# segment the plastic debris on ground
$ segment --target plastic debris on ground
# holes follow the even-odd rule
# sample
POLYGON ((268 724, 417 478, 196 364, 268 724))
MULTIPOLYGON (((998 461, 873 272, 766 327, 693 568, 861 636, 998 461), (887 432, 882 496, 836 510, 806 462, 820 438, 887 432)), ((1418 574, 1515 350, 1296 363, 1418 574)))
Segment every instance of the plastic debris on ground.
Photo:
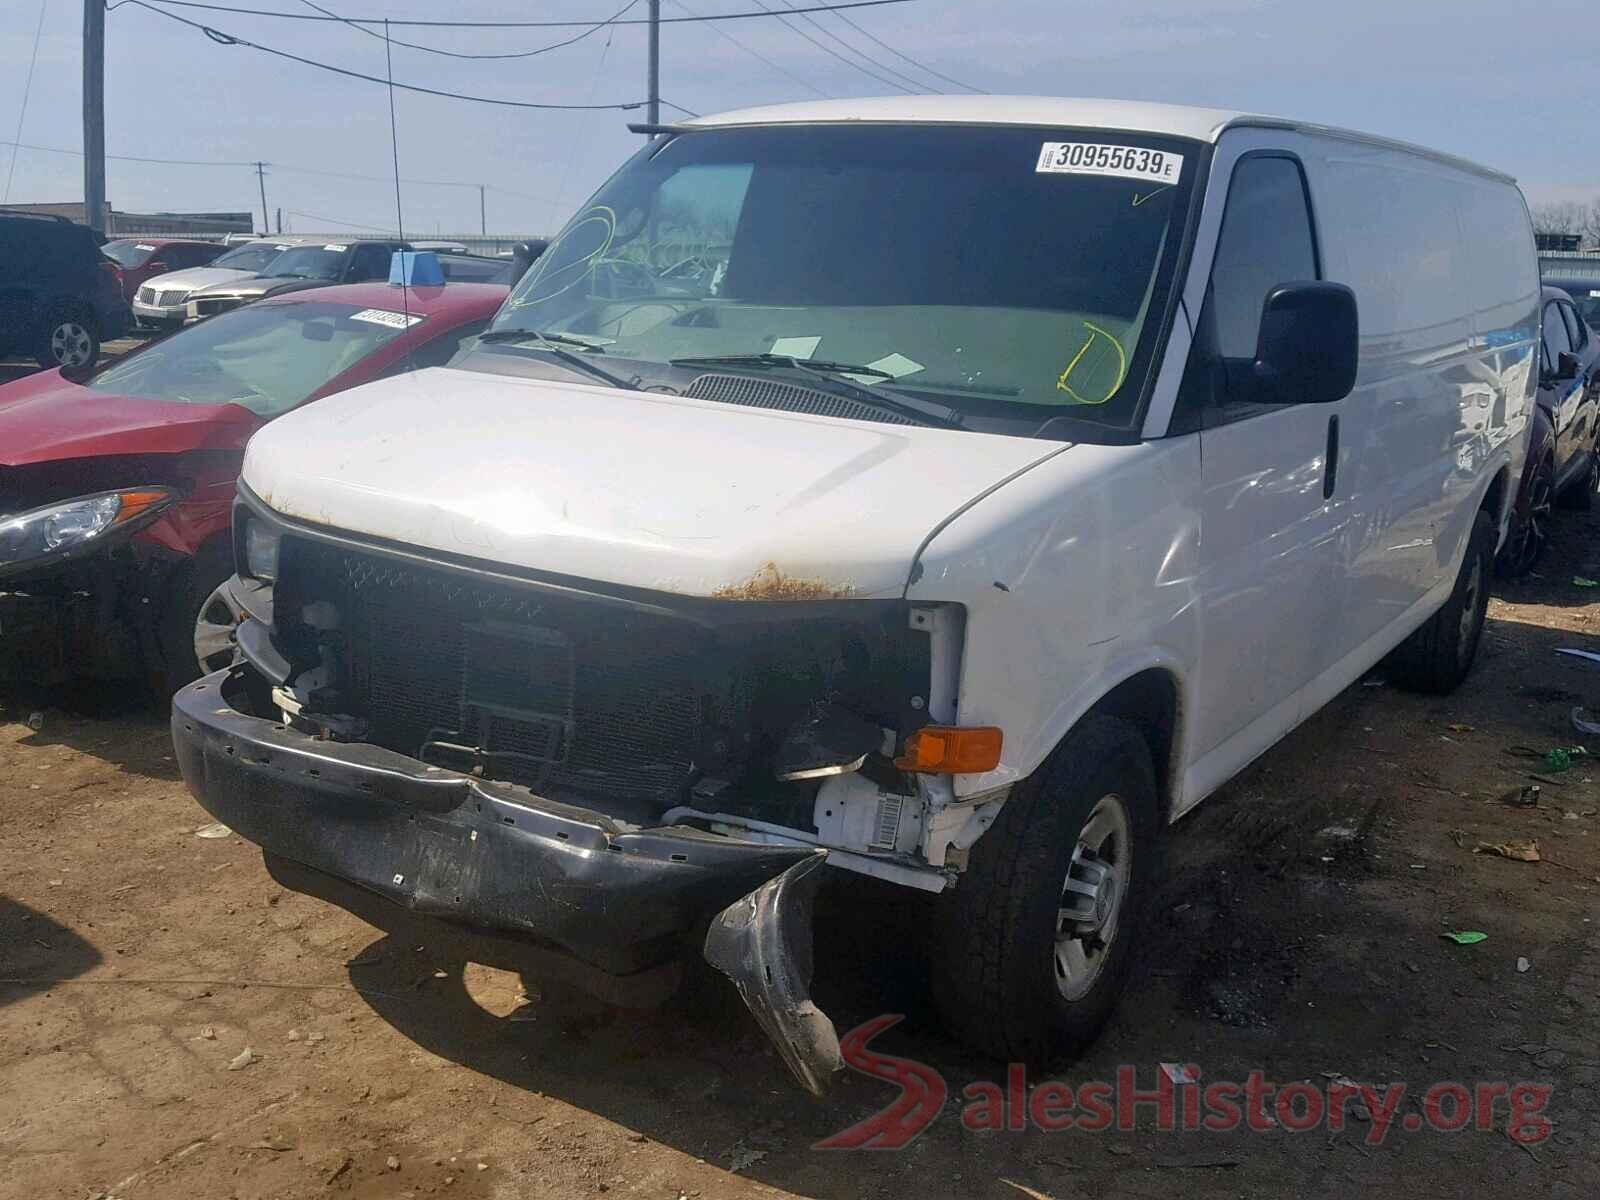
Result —
POLYGON ((1473 945, 1481 943, 1488 939, 1488 935, 1480 931, 1450 931, 1439 934, 1443 938, 1459 945, 1473 945))
POLYGON ((1528 958, 1519 956, 1516 962, 1516 968, 1519 973, 1527 973, 1531 968, 1531 963, 1528 958))
POLYGON ((1591 719, 1586 709, 1580 706, 1572 708, 1570 716, 1572 726, 1577 732, 1587 735, 1600 735, 1600 723, 1591 719))
POLYGON ((1600 653, 1574 648, 1558 648, 1554 653, 1585 659, 1593 662, 1600 663, 1600 653))
POLYGON ((251 1048, 247 1046, 234 1058, 227 1063, 226 1070, 235 1071, 244 1069, 260 1060, 260 1056, 254 1053, 251 1048))
POLYGON ((1572 581, 1573 585, 1582 588, 1593 588, 1600 587, 1600 581, 1595 580, 1584 576, 1573 576, 1572 581))
POLYGON ((195 836, 204 839, 222 839, 230 836, 232 832, 231 828, 219 822, 215 822, 201 827, 195 831, 195 836))
POLYGON ((1581 747, 1572 748, 1556 748, 1547 752, 1543 759, 1544 769, 1549 773, 1561 773, 1571 768, 1574 757, 1581 757, 1585 752, 1581 747))
POLYGON ((1542 861, 1538 841, 1528 838, 1527 840, 1514 840, 1501 843, 1479 842, 1474 852, 1494 855, 1515 861, 1530 862, 1542 861))

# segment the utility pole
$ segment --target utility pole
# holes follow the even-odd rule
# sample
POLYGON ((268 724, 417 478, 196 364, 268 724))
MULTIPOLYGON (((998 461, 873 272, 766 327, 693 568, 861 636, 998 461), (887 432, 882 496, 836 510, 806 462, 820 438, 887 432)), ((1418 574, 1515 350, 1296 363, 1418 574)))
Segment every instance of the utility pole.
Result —
POLYGON ((659 76, 660 56, 660 0, 650 0, 649 5, 647 93, 648 102, 647 111, 647 122, 651 125, 658 125, 660 120, 659 76))
POLYGON ((82 87, 85 223, 100 234, 105 232, 105 222, 104 58, 105 0, 84 0, 82 68, 82 87))
POLYGON ((283 211, 280 205, 276 210, 276 223, 275 230, 280 236, 283 232, 283 211))
POLYGON ((478 188, 480 195, 480 233, 486 235, 487 231, 486 222, 486 205, 485 194, 486 190, 485 185, 479 183, 478 188))
POLYGON ((258 176, 258 183, 262 208, 263 223, 262 230, 264 235, 270 232, 271 227, 269 221, 267 202, 265 193, 264 180, 265 162, 257 161, 255 165, 258 176))

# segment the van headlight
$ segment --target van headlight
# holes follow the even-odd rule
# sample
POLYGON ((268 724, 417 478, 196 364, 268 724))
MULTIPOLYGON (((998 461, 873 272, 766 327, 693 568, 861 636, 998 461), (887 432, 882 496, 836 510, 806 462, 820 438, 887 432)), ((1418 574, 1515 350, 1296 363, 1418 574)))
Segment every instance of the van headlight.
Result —
POLYGON ((280 539, 279 533, 260 520, 249 518, 245 525, 243 541, 243 558, 241 575, 264 582, 274 582, 277 574, 280 539))
POLYGON ((97 550, 150 524, 177 500, 178 493, 168 488, 152 487, 119 490, 74 498, 0 519, 0 575, 60 562, 97 550))

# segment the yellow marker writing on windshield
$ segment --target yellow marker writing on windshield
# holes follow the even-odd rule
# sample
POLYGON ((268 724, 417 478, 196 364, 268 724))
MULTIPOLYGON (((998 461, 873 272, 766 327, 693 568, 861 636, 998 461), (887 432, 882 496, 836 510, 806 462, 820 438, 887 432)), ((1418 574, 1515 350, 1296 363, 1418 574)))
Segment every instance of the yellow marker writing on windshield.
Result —
POLYGON ((1065 392, 1076 402, 1086 405, 1104 404, 1116 393, 1124 379, 1127 365, 1125 352, 1119 340, 1107 331, 1085 320, 1083 324, 1090 332, 1088 337, 1059 376, 1056 383, 1057 389, 1065 392), (1096 397, 1080 394, 1068 381, 1094 345, 1097 338, 1103 338, 1110 346, 1118 357, 1114 380, 1103 396, 1096 397))

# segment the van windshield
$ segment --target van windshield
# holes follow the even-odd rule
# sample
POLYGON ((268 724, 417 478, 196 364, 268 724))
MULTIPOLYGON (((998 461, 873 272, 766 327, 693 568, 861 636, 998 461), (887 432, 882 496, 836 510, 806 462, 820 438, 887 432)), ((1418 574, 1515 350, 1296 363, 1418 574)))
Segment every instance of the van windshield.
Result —
POLYGON ((935 400, 971 427, 1026 432, 1063 413, 1127 428, 1135 419, 1177 258, 1200 146, 1182 139, 1057 127, 827 126, 697 130, 656 141, 633 159, 576 215, 529 271, 495 319, 488 342, 509 343, 517 330, 562 334, 613 371, 646 376, 674 360, 764 355, 868 368, 852 378, 884 391, 935 400))

